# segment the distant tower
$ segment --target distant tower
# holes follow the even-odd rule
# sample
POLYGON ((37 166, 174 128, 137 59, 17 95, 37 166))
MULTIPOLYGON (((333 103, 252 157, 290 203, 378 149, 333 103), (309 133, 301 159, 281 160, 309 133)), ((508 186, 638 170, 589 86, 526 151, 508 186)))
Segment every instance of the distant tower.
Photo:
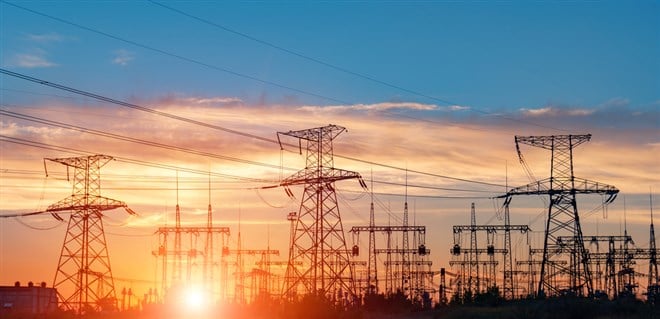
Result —
POLYGON ((213 246, 214 241, 213 222, 213 212, 211 202, 211 178, 209 172, 208 190, 208 194, 209 200, 207 210, 207 219, 206 240, 204 252, 204 283, 207 287, 207 288, 212 294, 214 290, 214 244, 213 246))
POLYGON ((479 253, 477 250, 478 247, 477 242, 477 234, 476 213, 475 204, 471 202, 471 216, 470 243, 469 264, 470 274, 469 272, 468 286, 468 290, 472 291, 473 295, 480 293, 479 262, 479 253))
POLYGON ((103 211, 119 208, 123 208, 130 214, 136 214, 123 202, 101 196, 100 168, 114 158, 104 155, 94 155, 81 157, 47 159, 67 166, 67 177, 69 166, 74 168, 72 195, 50 206, 45 210, 52 213, 56 218, 61 219, 57 213, 62 212, 71 212, 67 229, 58 264, 53 286, 57 291, 62 305, 65 309, 72 310, 78 314, 82 314, 104 310, 109 311, 117 310, 117 301, 103 225, 103 211))
POLYGON ((409 297, 411 301, 413 298, 413 292, 411 288, 411 267, 410 248, 408 232, 409 216, 407 197, 407 170, 406 173, 406 185, 403 218, 402 244, 403 248, 401 251, 401 266, 402 270, 400 274, 401 278, 401 286, 403 294, 409 297))
POLYGON ((370 210, 369 233, 369 250, 368 254, 369 258, 367 269, 367 292, 374 294, 378 292, 378 281, 377 260, 375 244, 375 215, 373 198, 373 174, 372 172, 371 183, 371 197, 370 210))
POLYGON ((330 296, 338 302, 347 297, 352 300, 357 295, 350 262, 350 252, 347 248, 334 185, 336 181, 348 179, 358 179, 361 186, 366 187, 359 173, 334 168, 332 140, 347 129, 334 125, 284 133, 278 132, 278 138, 283 135, 300 139, 302 152, 302 141, 306 142, 306 168, 283 180, 279 185, 285 188, 294 185, 304 185, 300 208, 296 217, 291 252, 285 278, 283 294, 286 298, 293 299, 299 294, 317 294, 321 296, 330 296), (295 266, 298 262, 302 266, 295 266))
POLYGON ((647 300, 653 303, 657 303, 660 296, 660 283, 658 275, 657 255, 655 233, 654 229, 653 216, 653 211, 652 194, 649 194, 650 202, 650 209, 651 217, 650 232, 649 253, 650 251, 649 266, 648 276, 647 295, 647 300))
POLYGON ((505 205, 510 204, 510 197, 516 195, 549 195, 549 205, 545 228, 545 236, 540 276, 538 287, 538 296, 557 295, 567 290, 576 295, 593 295, 593 286, 589 264, 589 255, 584 245, 583 236, 576 201, 576 194, 604 194, 610 196, 605 204, 612 202, 619 190, 612 186, 575 177, 573 170, 573 149, 579 145, 590 140, 591 134, 583 135, 535 136, 515 136, 516 147, 521 163, 526 166, 520 150, 520 144, 525 144, 545 149, 551 151, 550 177, 530 184, 512 189, 503 197, 506 197, 505 205), (569 284, 559 284, 555 277, 561 274, 567 274, 569 278, 569 284), (558 262, 566 253, 570 254, 567 268, 558 262), (560 241, 559 236, 569 236, 576 239, 569 244, 560 241), (558 268, 551 271, 550 267, 558 268))

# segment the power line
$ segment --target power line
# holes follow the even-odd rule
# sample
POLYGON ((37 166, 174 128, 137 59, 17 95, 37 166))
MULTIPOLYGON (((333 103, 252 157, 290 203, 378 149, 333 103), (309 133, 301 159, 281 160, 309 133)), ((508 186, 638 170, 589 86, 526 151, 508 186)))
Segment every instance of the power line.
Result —
MULTIPOLYGON (((258 38, 194 15, 153 0, 147 0, 158 6, 225 31, 239 36, 272 48, 315 63, 322 65, 340 72, 360 78, 388 87, 444 104, 451 105, 461 105, 444 99, 438 98, 427 94, 398 85, 378 79, 374 77, 357 72, 295 51, 273 43, 258 38)), ((567 131, 562 129, 547 126, 519 119, 511 118, 481 110, 469 106, 468 110, 485 115, 497 116, 503 119, 549 129, 560 131, 567 131)), ((382 110, 381 112, 397 116, 401 115, 382 110)), ((429 121, 426 119, 412 118, 418 120, 424 120, 429 121)))
POLYGON ((293 171, 297 171, 297 169, 290 168, 277 165, 254 161, 206 152, 172 145, 140 139, 112 133, 104 131, 91 129, 55 121, 20 113, 0 109, 0 115, 3 115, 15 118, 38 123, 67 129, 109 138, 165 149, 178 151, 190 154, 225 160, 277 169, 285 169, 293 171))
MULTIPOLYGON (((413 195, 409 194, 405 195, 403 194, 387 193, 381 193, 383 192, 378 193, 374 192, 374 194, 378 194, 382 196, 393 196, 404 197, 404 196, 420 198, 445 199, 489 199, 492 197, 478 196, 453 196, 431 195, 413 195)), ((345 192, 360 193, 360 191, 344 190, 343 191, 345 192)))
POLYGON ((341 103, 346 103, 346 102, 330 97, 289 86, 242 73, 194 59, 143 44, 130 40, 102 31, 95 29, 73 22, 31 9, 12 3, 1 0, 0 1, 16 8, 23 10, 66 24, 119 41, 126 43, 151 51, 155 52, 201 66, 220 71, 239 77, 255 81, 272 86, 281 88, 302 94, 330 101, 341 103))
POLYGON ((400 86, 376 79, 370 76, 359 73, 318 59, 286 48, 278 45, 255 37, 208 20, 183 11, 153 0, 147 0, 150 2, 161 7, 188 17, 201 22, 215 27, 261 44, 275 49, 298 57, 312 62, 317 63, 335 70, 377 83, 385 86, 430 99, 442 103, 451 105, 455 103, 437 98, 415 91, 404 88, 400 86))
MULTIPOLYGON (((184 172, 208 176, 221 177, 260 183, 273 183, 272 180, 253 178, 219 173, 188 168, 165 164, 156 163, 147 161, 120 157, 114 157, 117 161, 144 166, 184 172)), ((22 145, 60 152, 64 152, 79 155, 90 155, 94 153, 86 151, 77 149, 55 145, 40 142, 36 141, 12 137, 0 134, 0 142, 5 142, 22 145)))
POLYGON ((114 99, 100 95, 51 82, 39 79, 15 72, 0 68, 0 73, 43 85, 70 92, 80 95, 90 97, 101 101, 126 107, 138 110, 160 116, 180 121, 200 126, 222 131, 246 137, 273 143, 279 143, 275 140, 269 139, 252 134, 242 132, 211 124, 180 116, 131 103, 114 99))
MULTIPOLYGON (((406 186, 410 188, 415 188, 431 190, 437 190, 457 192, 482 193, 488 193, 492 195, 493 191, 466 189, 439 187, 427 185, 415 184, 408 184, 378 180, 373 180, 374 184, 379 184, 395 186, 406 186)), ((103 175, 110 178, 105 178, 105 182, 120 182, 124 183, 131 182, 135 182, 135 178, 142 178, 141 183, 150 181, 144 180, 153 177, 155 181, 165 183, 171 183, 171 180, 163 180, 163 178, 171 179, 173 177, 167 176, 142 176, 128 175, 107 174, 103 175)), ((8 168, 0 170, 0 173, 18 175, 42 175, 44 171, 14 169, 8 168)), ((174 190, 178 188, 160 187, 106 187, 103 189, 108 190, 114 189, 117 190, 121 189, 130 190, 174 190)), ((187 180, 180 178, 178 182, 208 184, 208 178, 200 178, 196 179, 190 178, 187 180)), ((211 187, 212 190, 243 190, 252 188, 238 187, 211 187)), ((209 187, 179 187, 178 190, 207 190, 209 187)), ((4 186, 22 188, 42 188, 37 186, 14 185, 4 184, 4 186)), ((48 173, 51 175, 66 177, 64 173, 48 173)), ((34 177, 21 177, 21 179, 42 179, 34 177)), ((367 182, 372 182, 370 179, 363 179, 367 182)), ((228 183, 226 182, 214 182, 214 184, 219 183, 228 183)), ((50 188, 60 188, 55 185, 50 188)))
POLYGON ((424 172, 405 168, 401 168, 385 164, 373 162, 372 161, 364 160, 352 157, 339 155, 333 155, 336 157, 342 158, 363 163, 368 164, 375 165, 388 168, 400 170, 404 170, 408 172, 413 173, 446 179, 458 181, 478 184, 490 186, 501 187, 505 187, 505 185, 479 181, 453 177, 450 176, 431 173, 424 172))
MULTIPOLYGON (((55 83, 36 78, 30 76, 0 68, 0 73, 28 81, 66 91, 85 96, 109 103, 127 107, 160 116, 192 124, 229 133, 251 138, 280 145, 285 145, 298 148, 298 145, 282 143, 273 139, 266 138, 253 134, 243 132, 176 115, 169 113, 155 110, 150 108, 127 102, 114 99, 93 93, 81 90, 55 83)), ((503 185, 441 175, 412 170, 397 167, 390 165, 378 163, 372 161, 362 160, 348 156, 334 155, 334 156, 355 161, 378 166, 425 175, 448 179, 465 182, 493 186, 502 187, 503 185)))
MULTIPOLYGON (((0 0, 0 2, 5 3, 14 7, 63 23, 91 32, 123 42, 155 52, 182 60, 191 63, 199 65, 258 82, 326 100, 348 105, 353 103, 315 93, 299 89, 279 83, 258 78, 204 62, 143 44, 85 26, 15 4, 0 0)), ((433 100, 441 103, 458 105, 441 99, 419 92, 399 86, 358 73, 305 55, 299 54, 294 51, 245 35, 237 31, 229 31, 249 38, 253 40, 289 53, 346 73, 356 76, 390 87, 406 92, 433 100)), ((468 107, 469 110, 486 115, 496 116, 506 120, 548 129, 567 132, 568 130, 547 126, 532 122, 504 116, 498 113, 492 113, 471 107, 468 107)), ((396 116, 404 116, 398 114, 382 110, 380 112, 396 116)), ((427 119, 420 119, 409 116, 405 116, 416 120, 431 121, 427 119)), ((169 7, 153 2, 169 9, 169 7)), ((199 21, 207 21, 200 18, 199 21)))
MULTIPOLYGON (((97 130, 89 129, 77 126, 19 113, 0 109, 0 115, 3 115, 29 121, 87 133, 110 138, 171 150, 175 150, 191 154, 198 155, 227 160, 243 163, 262 166, 270 168, 280 168, 279 166, 237 158, 214 154, 170 145, 161 143, 143 140, 115 134, 97 130)), ((489 191, 484 191, 464 189, 449 188, 415 185, 405 185, 401 183, 388 182, 384 181, 373 181, 376 183, 399 186, 408 186, 418 188, 452 191, 475 192, 480 192, 493 193, 489 191)), ((295 171, 297 169, 287 168, 286 169, 295 171)))

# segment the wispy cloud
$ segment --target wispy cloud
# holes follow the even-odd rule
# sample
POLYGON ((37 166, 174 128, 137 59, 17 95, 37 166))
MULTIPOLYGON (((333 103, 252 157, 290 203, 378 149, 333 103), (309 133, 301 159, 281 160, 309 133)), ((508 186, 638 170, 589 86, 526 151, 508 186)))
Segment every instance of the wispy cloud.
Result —
POLYGON ((31 54, 27 53, 17 54, 14 57, 12 65, 23 68, 44 68, 57 66, 57 64, 51 61, 46 58, 45 53, 41 52, 43 53, 31 54))
POLYGON ((192 104, 204 105, 213 104, 233 104, 240 103, 244 102, 240 99, 235 97, 212 97, 210 98, 187 98, 183 99, 184 102, 188 102, 192 104))
POLYGON ((129 51, 124 49, 122 49, 114 51, 114 57, 112 61, 113 64, 116 64, 122 66, 127 66, 130 62, 134 60, 134 55, 133 53, 129 51))
POLYGON ((453 105, 450 106, 446 108, 451 111, 460 111, 469 110, 470 108, 469 106, 453 105))
POLYGON ((550 106, 539 108, 524 108, 520 109, 523 116, 530 117, 539 117, 546 116, 550 117, 565 116, 586 116, 594 114, 595 110, 593 109, 582 109, 584 108, 567 109, 550 106))
POLYGON ((26 37, 29 41, 38 43, 43 44, 47 43, 60 42, 67 40, 68 38, 57 33, 51 32, 47 33, 37 34, 27 34, 26 37))
POLYGON ((366 104, 340 105, 322 106, 312 106, 308 105, 297 108, 302 111, 332 112, 351 111, 384 111, 392 109, 400 109, 423 110, 434 110, 439 109, 437 105, 430 104, 399 102, 382 102, 384 103, 366 104))
POLYGON ((155 104, 161 107, 174 107, 178 108, 199 107, 228 106, 236 106, 241 105, 245 102, 240 98, 236 97, 218 96, 203 97, 189 96, 183 96, 176 94, 168 94, 168 95, 158 98, 153 101, 149 101, 135 100, 136 103, 142 103, 155 104))

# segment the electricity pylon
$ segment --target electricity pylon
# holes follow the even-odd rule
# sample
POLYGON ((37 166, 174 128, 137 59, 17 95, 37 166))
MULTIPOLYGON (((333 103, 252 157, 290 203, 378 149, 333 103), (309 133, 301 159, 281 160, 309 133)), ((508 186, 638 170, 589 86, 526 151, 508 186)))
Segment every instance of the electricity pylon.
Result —
POLYGON ((333 158, 333 139, 347 129, 334 125, 296 131, 278 132, 276 136, 284 135, 300 139, 300 153, 302 154, 302 142, 306 142, 306 165, 304 169, 281 181, 281 185, 291 194, 289 187, 295 185, 305 185, 299 211, 296 217, 294 230, 283 292, 284 298, 293 299, 299 294, 317 294, 321 296, 328 296, 336 302, 353 302, 356 295, 356 290, 350 258, 346 243, 334 185, 337 180, 358 179, 362 187, 367 188, 359 173, 335 168, 333 158), (302 262, 302 266, 294 266, 297 262, 302 262))
POLYGON ((649 194, 650 206, 651 221, 650 228, 650 236, 649 249, 650 253, 649 264, 648 276, 647 293, 647 301, 653 304, 657 303, 660 296, 660 281, 658 275, 657 254, 655 234, 653 220, 653 209, 652 194, 649 194))
POLYGON ((550 177, 530 184, 512 189, 502 196, 506 198, 505 206, 509 205, 512 196, 521 195, 545 195, 549 196, 548 214, 546 219, 544 244, 540 275, 538 286, 538 296, 557 295, 568 292, 579 296, 588 295, 593 295, 593 286, 589 264, 589 254, 585 248, 576 200, 576 194, 594 194, 609 195, 604 205, 612 202, 619 191, 613 186, 575 177, 573 167, 573 148, 590 140, 591 134, 581 135, 534 136, 515 136, 516 148, 522 165, 526 167, 520 148, 520 143, 545 149, 551 151, 550 177), (568 252, 571 256, 567 268, 556 261, 560 260, 564 252, 568 252), (570 286, 560 286, 559 282, 555 276, 568 276, 570 286), (561 242, 558 236, 573 236, 576 240, 570 245, 561 242), (550 271, 549 266, 558 267, 557 271, 550 271))
POLYGON ((80 157, 45 159, 67 166, 67 177, 69 167, 74 167, 72 195, 61 200, 49 206, 45 211, 51 213, 56 219, 63 220, 57 213, 64 212, 71 212, 65 237, 60 256, 53 286, 57 290, 62 306, 66 309, 82 314, 104 310, 116 310, 117 301, 103 225, 103 211, 119 208, 123 208, 130 214, 136 214, 123 202, 101 196, 100 168, 114 158, 104 155, 93 155, 80 157))

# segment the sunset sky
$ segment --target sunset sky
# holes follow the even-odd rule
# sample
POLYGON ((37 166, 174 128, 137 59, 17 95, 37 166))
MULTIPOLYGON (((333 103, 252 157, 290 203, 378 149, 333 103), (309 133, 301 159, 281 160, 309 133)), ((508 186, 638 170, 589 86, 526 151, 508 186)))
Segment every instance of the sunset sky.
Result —
MULTIPOLYGON (((427 226, 427 243, 435 269, 448 266, 452 225, 469 223, 470 202, 476 203, 479 223, 500 223, 495 214, 501 203, 491 198, 530 181, 518 161, 514 135, 592 134, 592 140, 574 150, 575 175, 615 186, 622 192, 607 210, 600 209, 601 196, 579 196, 585 234, 620 234, 626 213, 628 229, 639 247, 647 247, 651 192, 656 213, 660 183, 660 5, 659 1, 609 2, 456 2, 434 1, 284 2, 138 1, 0 1, 0 67, 5 70, 206 124, 202 126, 90 98, 0 73, 0 215, 39 211, 72 193, 64 165, 47 162, 49 177, 45 177, 43 159, 105 153, 118 159, 102 168, 102 195, 126 202, 139 216, 131 217, 121 210, 108 212, 104 223, 117 287, 137 287, 156 277, 155 260, 151 253, 157 246, 156 227, 173 224, 177 193, 185 224, 200 225, 206 221, 209 175, 215 224, 231 227, 230 246, 236 246, 240 214, 242 247, 280 249, 278 260, 286 260, 289 231, 286 213, 298 210, 301 188, 292 188, 297 198, 291 201, 282 188, 262 189, 304 167, 304 159, 293 146, 278 147, 276 133, 335 124, 348 129, 335 140, 335 167, 360 172, 376 194, 376 224, 399 223, 402 215, 406 180, 411 223, 427 226), (102 136, 98 133, 161 143, 171 148, 155 147, 102 136)), ((31 281, 52 284, 66 226, 49 215, 0 219, 0 285, 31 281)), ((344 227, 369 224, 369 197, 354 180, 336 183, 344 227)), ((515 198, 512 204, 512 224, 528 224, 534 231, 542 231, 544 203, 540 198, 515 198)), ((549 176, 550 152, 523 146, 524 157, 538 179, 549 176)), ((531 239, 539 243, 542 234, 536 232, 531 239)), ((359 239, 365 253, 367 236, 359 239)), ((522 252, 525 243, 522 239, 516 242, 522 252)))

